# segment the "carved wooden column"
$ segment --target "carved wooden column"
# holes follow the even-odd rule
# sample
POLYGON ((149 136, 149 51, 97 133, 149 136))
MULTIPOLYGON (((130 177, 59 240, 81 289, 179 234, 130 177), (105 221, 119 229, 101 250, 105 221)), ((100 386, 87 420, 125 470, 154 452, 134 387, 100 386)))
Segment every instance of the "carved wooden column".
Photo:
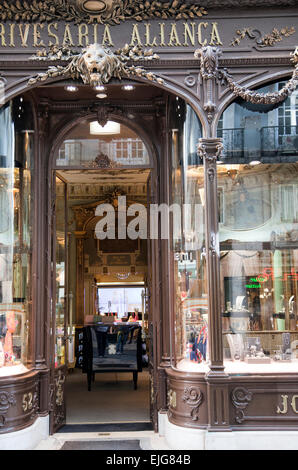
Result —
POLYGON ((77 271, 76 294, 76 324, 84 325, 84 239, 87 232, 85 231, 75 231, 74 234, 76 238, 77 246, 77 271))
POLYGON ((217 431, 229 429, 229 403, 227 377, 224 371, 221 309, 220 294, 220 255, 219 238, 218 215, 217 180, 217 159, 220 155, 223 147, 221 139, 213 138, 208 139, 200 139, 198 149, 199 153, 204 161, 205 198, 206 202, 205 228, 208 293, 208 325, 210 370, 207 376, 208 404, 208 418, 209 424, 208 429, 217 431))
MULTIPOLYGON (((161 306, 161 314, 160 318, 161 330, 160 340, 161 344, 161 360, 158 371, 159 383, 159 397, 158 408, 160 412, 167 410, 167 382, 165 369, 171 367, 171 349, 170 340, 171 338, 170 331, 172 308, 172 301, 171 297, 173 294, 170 282, 171 242, 169 238, 165 240, 160 240, 161 277, 161 286, 162 290, 160 306, 161 306)), ((163 116, 158 119, 162 126, 159 135, 161 146, 160 145, 162 158, 161 157, 160 196, 160 203, 171 204, 170 191, 170 177, 171 165, 169 147, 169 132, 167 122, 167 116, 163 116)))
POLYGON ((205 226, 207 269, 208 295, 209 327, 209 344, 210 366, 211 371, 217 373, 223 371, 223 353, 222 330, 221 314, 220 293, 220 255, 218 225, 217 175, 217 158, 220 154, 222 149, 222 144, 221 139, 200 139, 198 150, 204 161, 204 173, 205 195, 206 204, 205 209, 206 213, 205 226))
POLYGON ((33 204, 34 216, 33 237, 32 276, 32 310, 34 334, 31 332, 29 336, 30 342, 29 347, 33 349, 33 356, 36 369, 47 369, 47 353, 49 350, 49 329, 45 330, 50 324, 50 313, 47 308, 47 303, 50 292, 49 284, 47 284, 47 265, 50 266, 50 254, 46 247, 46 242, 49 220, 46 208, 47 192, 48 187, 43 182, 48 181, 51 185, 51 179, 47 171, 47 164, 44 158, 46 151, 46 130, 48 127, 48 108, 41 108, 37 110, 37 131, 35 137, 35 159, 34 166, 35 170, 34 179, 34 195, 33 204), (42 258, 42 253, 46 253, 47 263, 42 258))

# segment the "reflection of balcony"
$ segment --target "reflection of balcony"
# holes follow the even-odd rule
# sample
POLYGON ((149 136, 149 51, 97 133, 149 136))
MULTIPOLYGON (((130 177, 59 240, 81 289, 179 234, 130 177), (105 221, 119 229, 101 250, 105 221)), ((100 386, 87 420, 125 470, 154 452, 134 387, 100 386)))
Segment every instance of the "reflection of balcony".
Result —
POLYGON ((222 156, 225 161, 231 158, 239 160, 239 164, 244 157, 244 129, 238 128, 240 129, 222 129, 218 131, 218 137, 223 139, 224 148, 222 156))
POLYGON ((272 126, 270 127, 263 127, 261 130, 261 149, 262 157, 271 156, 298 156, 298 126, 272 126))
POLYGON ((273 162, 272 157, 274 157, 274 162, 286 162, 297 161, 298 149, 298 126, 269 126, 258 129, 256 128, 222 129, 218 130, 218 137, 223 138, 224 149, 222 155, 222 160, 226 163, 247 163, 252 160, 260 159, 265 163, 273 162))

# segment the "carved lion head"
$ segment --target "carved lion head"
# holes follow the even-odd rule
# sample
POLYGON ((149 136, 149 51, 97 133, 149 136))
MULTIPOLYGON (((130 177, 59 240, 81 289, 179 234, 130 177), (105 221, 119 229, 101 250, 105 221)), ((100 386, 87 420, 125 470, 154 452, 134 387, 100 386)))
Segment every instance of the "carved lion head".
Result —
POLYGON ((116 56, 111 52, 106 50, 98 44, 92 44, 87 47, 83 52, 78 62, 78 67, 81 73, 82 78, 85 84, 89 84, 92 86, 96 86, 100 84, 107 83, 113 75, 113 73, 116 69, 118 65, 118 60, 116 56))

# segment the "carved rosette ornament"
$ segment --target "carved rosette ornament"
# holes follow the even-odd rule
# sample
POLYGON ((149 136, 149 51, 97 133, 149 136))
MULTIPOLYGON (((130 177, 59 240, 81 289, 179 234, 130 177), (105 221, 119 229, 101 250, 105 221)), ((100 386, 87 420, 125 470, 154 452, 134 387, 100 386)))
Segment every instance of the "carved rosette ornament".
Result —
POLYGON ((236 409, 236 414, 235 419, 238 424, 242 424, 242 423, 245 419, 244 411, 253 398, 253 394, 243 387, 237 387, 232 391, 231 396, 232 402, 234 406, 236 409))
POLYGON ((184 388, 184 393, 182 397, 183 402, 188 404, 191 408, 191 416, 193 421, 197 421, 199 418, 199 408, 201 404, 203 399, 203 395, 201 391, 198 387, 191 386, 184 388))
POLYGON ((158 77, 152 73, 137 65, 128 65, 128 61, 136 63, 141 61, 148 62, 160 57, 153 53, 152 49, 143 51, 140 46, 131 47, 127 43, 124 47, 113 52, 105 48, 98 44, 91 44, 80 53, 75 53, 65 47, 61 48, 53 48, 47 53, 41 51, 31 58, 33 60, 38 60, 57 61, 57 59, 71 61, 67 66, 51 66, 46 72, 38 74, 38 76, 30 79, 28 84, 31 86, 44 81, 61 77, 70 78, 76 80, 81 79, 84 84, 93 86, 93 87, 106 84, 113 78, 121 79, 138 77, 146 79, 163 85, 164 80, 158 77), (66 50, 69 51, 68 55, 66 50))

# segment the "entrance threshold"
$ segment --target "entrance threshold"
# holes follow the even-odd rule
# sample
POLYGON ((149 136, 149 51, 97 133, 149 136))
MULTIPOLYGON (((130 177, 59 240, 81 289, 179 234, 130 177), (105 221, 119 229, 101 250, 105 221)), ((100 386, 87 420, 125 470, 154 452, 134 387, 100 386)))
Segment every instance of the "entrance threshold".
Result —
POLYGON ((103 433, 118 432, 133 432, 148 431, 152 431, 153 429, 152 423, 148 421, 149 422, 131 422, 109 423, 105 423, 83 424, 69 424, 62 427, 57 433, 82 433, 99 432, 103 433))

